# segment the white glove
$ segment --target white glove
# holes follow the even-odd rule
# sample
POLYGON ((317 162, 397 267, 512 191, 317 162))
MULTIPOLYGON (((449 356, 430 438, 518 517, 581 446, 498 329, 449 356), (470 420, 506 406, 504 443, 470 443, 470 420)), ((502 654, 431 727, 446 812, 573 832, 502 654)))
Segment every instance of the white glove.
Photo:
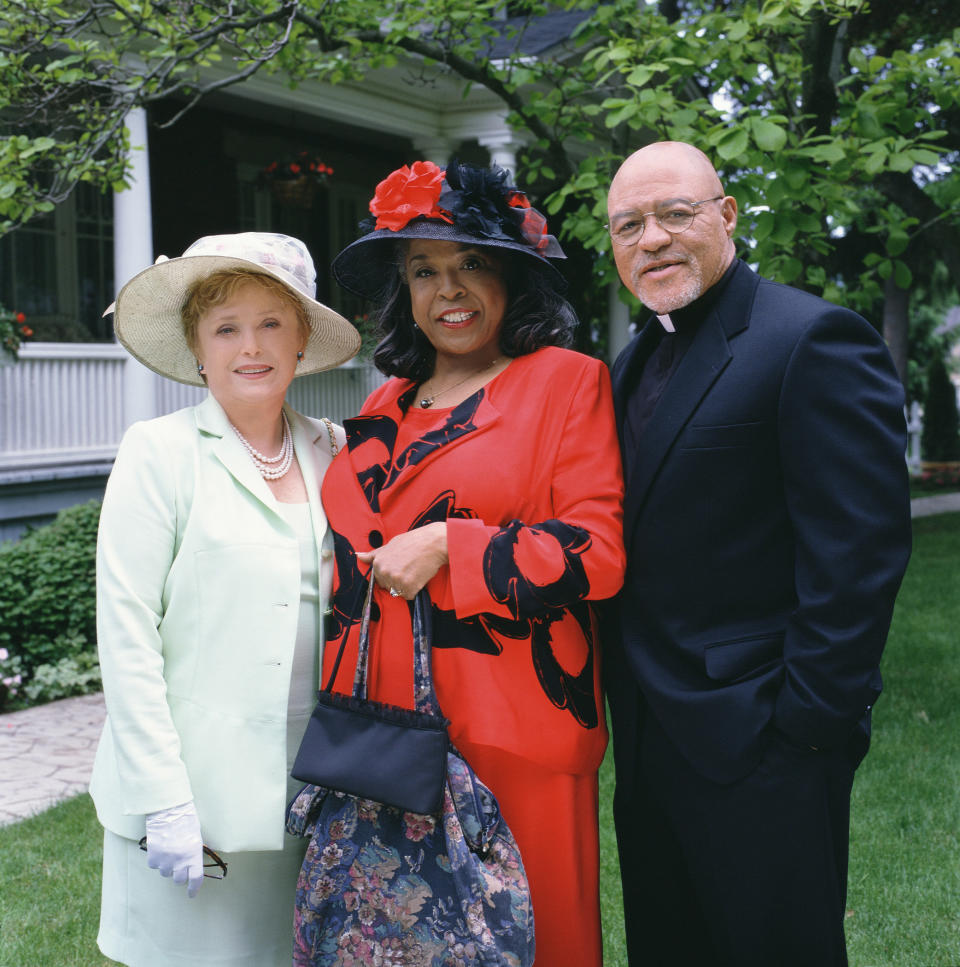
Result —
POLYGON ((146 814, 147 856, 148 867, 156 869, 165 877, 172 877, 175 884, 187 883, 187 895, 192 898, 198 893, 203 881, 203 859, 201 830, 198 816, 192 800, 180 805, 146 814))

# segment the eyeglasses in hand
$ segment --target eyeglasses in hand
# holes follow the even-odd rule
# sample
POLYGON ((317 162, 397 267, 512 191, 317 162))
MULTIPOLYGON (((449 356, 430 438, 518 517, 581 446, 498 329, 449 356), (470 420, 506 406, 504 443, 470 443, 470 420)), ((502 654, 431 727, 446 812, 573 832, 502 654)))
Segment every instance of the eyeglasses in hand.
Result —
MULTIPOLYGON (((216 873, 203 873, 204 877, 217 880, 222 880, 226 878, 227 874, 227 863, 214 851, 205 845, 202 848, 203 854, 211 860, 211 862, 203 862, 204 869, 218 869, 222 872, 216 873)), ((139 849, 145 852, 147 851, 147 837, 145 836, 139 840, 139 849)))
POLYGON ((614 243, 623 246, 635 245, 643 236, 647 217, 652 215, 660 227, 671 234, 679 234, 690 228, 700 206, 721 199, 726 196, 716 196, 712 198, 692 203, 681 201, 677 201, 653 211, 642 213, 629 212, 615 216, 614 220, 607 226, 614 243))

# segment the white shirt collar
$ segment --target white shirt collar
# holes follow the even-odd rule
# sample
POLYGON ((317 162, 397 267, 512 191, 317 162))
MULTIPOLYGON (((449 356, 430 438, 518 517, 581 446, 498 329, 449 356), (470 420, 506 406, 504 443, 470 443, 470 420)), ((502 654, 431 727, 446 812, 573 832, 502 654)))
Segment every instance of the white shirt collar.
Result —
POLYGON ((667 333, 676 333, 676 328, 668 313, 662 315, 657 315, 658 319, 667 333))

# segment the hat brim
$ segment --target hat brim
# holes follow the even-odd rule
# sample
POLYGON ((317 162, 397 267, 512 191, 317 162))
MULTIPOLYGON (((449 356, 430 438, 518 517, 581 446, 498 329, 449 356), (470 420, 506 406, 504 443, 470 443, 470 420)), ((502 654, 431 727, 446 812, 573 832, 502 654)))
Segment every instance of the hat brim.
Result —
POLYGON ((197 371, 196 358, 186 343, 181 314, 191 284, 217 271, 241 269, 271 277, 282 283, 304 307, 310 330, 303 358, 297 367, 297 376, 333 369, 356 355, 362 339, 356 329, 340 314, 295 289, 283 277, 250 260, 224 255, 196 255, 179 257, 156 263, 135 276, 120 290, 114 308, 114 327, 118 341, 137 359, 154 372, 181 383, 198 386, 206 385, 197 371))
MULTIPOLYGON (((355 294, 371 300, 378 300, 393 280, 389 267, 393 260, 393 242, 400 239, 429 239, 466 244, 483 248, 503 249, 524 255, 549 281, 558 292, 564 292, 568 286, 565 278, 547 258, 527 244, 510 240, 484 237, 468 234, 445 222, 420 219, 396 231, 382 229, 368 233, 344 248, 334 259, 331 267, 335 278, 342 287, 355 294)), ((556 240, 551 237, 547 254, 551 258, 562 259, 566 257, 556 240)))

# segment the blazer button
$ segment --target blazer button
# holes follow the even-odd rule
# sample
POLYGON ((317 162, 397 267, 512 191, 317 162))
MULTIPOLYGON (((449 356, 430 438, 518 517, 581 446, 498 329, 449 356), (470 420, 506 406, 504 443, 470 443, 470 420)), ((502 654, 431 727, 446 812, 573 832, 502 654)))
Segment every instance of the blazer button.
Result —
POLYGON ((368 536, 368 542, 371 548, 379 548, 383 543, 382 533, 377 530, 372 530, 368 536))

